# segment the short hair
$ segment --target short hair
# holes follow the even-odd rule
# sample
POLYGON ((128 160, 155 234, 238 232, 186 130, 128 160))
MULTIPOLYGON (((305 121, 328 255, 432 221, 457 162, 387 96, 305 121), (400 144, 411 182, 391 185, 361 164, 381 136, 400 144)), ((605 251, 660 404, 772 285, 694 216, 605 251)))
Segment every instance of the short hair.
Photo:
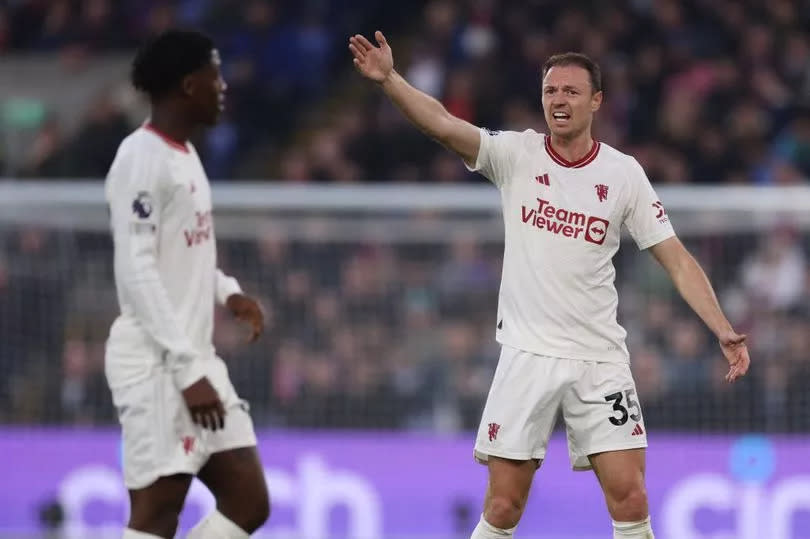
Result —
POLYGON ((209 63, 214 45, 213 40, 202 32, 182 30, 168 30, 148 41, 138 50, 132 64, 131 79, 135 88, 146 93, 153 100, 161 98, 177 87, 184 77, 209 63))
POLYGON ((585 54, 573 52, 567 52, 565 53, 557 54, 550 57, 544 64, 542 70, 542 78, 544 78, 549 70, 553 67, 558 66, 568 66, 572 65, 581 67, 589 72, 590 80, 594 92, 602 91, 601 69, 598 64, 585 54))

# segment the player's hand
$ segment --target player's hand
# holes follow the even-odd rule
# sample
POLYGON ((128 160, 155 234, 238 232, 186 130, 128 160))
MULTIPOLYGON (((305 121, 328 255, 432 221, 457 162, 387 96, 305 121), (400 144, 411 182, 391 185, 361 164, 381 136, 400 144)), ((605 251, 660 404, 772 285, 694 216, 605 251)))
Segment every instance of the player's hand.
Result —
POLYGON ((393 60, 392 51, 381 31, 375 31, 375 38, 380 47, 376 47, 363 36, 359 34, 350 37, 349 42, 349 48, 354 57, 353 62, 357 70, 364 76, 378 83, 384 82, 389 76, 393 70, 393 60))
POLYGON ((236 319, 245 322, 251 325, 251 333, 248 339, 248 343, 256 341, 263 331, 264 323, 264 315, 259 303, 249 296, 237 293, 228 297, 226 301, 226 305, 236 319))
POLYGON ((225 414, 225 410, 219 396, 207 377, 203 377, 181 392, 194 422, 206 429, 214 431, 224 428, 225 414))
POLYGON ((728 361, 730 366, 729 371, 725 377, 726 381, 733 383, 736 379, 745 375, 748 370, 750 363, 749 353, 745 341, 748 336, 737 334, 733 330, 719 338, 719 343, 724 355, 728 361))

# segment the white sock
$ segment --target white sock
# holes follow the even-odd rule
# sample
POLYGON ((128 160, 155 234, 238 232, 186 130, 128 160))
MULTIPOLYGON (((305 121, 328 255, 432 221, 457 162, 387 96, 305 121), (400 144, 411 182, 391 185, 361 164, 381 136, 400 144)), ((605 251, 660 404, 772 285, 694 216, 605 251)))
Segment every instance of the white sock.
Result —
POLYGON ((187 539, 248 539, 250 535, 218 511, 214 511, 198 523, 187 535, 187 539))
POLYGON ((164 539, 159 536, 139 531, 126 528, 123 534, 122 539, 164 539))
POLYGON ((650 522, 650 518, 649 515, 646 519, 636 522, 621 522, 613 521, 614 534, 613 535, 614 539, 654 539, 654 537, 650 522))
POLYGON ((502 529, 494 527, 485 520, 483 514, 482 514, 478 524, 472 533, 471 538, 469 539, 501 539, 514 537, 513 536, 516 527, 509 529, 502 529))

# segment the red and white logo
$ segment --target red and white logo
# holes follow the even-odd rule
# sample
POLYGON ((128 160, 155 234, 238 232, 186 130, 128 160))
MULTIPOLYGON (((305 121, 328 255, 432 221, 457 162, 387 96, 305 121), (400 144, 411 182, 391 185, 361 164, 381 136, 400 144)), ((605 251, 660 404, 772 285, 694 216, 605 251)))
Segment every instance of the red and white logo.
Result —
POLYGON ((544 173, 544 174, 536 176, 535 179, 536 182, 543 185, 550 186, 549 177, 547 173, 544 173))
POLYGON ((194 450, 195 438, 191 436, 185 436, 181 438, 183 450, 187 456, 190 453, 194 450))
POLYGON ((599 201, 603 202, 607 199, 608 193, 608 186, 603 184, 596 184, 595 187, 597 196, 599 201))
POLYGON ((212 221, 212 212, 210 210, 204 212, 196 211, 194 221, 194 227, 183 231, 187 247, 198 245, 211 239, 212 221))
POLYGON ((652 203, 652 207, 657 211, 656 218, 660 223, 664 223, 668 221, 667 213, 661 201, 657 201, 652 203))
POLYGON ((641 424, 637 423, 634 429, 631 434, 633 436, 637 436, 642 435, 644 434, 644 430, 641 426, 641 424))
POLYGON ((598 245, 602 245, 605 240, 609 223, 609 221, 595 216, 589 217, 586 229, 585 240, 598 245))
POLYGON ((496 440, 500 427, 500 425, 496 423, 489 423, 488 426, 488 433, 489 441, 491 442, 496 440))
POLYGON ((521 209, 521 219, 523 223, 553 234, 576 239, 581 238, 588 242, 599 245, 604 243, 609 225, 609 220, 594 216, 589 216, 584 213, 557 207, 551 204, 548 200, 537 198, 538 205, 534 208, 523 205, 521 209))

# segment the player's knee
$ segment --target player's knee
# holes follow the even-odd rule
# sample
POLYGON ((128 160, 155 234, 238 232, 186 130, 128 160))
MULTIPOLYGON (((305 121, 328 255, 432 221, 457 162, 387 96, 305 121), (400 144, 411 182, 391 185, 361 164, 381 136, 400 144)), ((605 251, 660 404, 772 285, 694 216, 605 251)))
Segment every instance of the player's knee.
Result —
POLYGON ((240 527, 249 533, 252 533, 259 529, 269 518, 271 510, 270 501, 266 488, 259 488, 255 489, 251 489, 251 494, 242 495, 237 499, 218 500, 218 506, 220 511, 240 527))
POLYGON ((646 490, 643 484, 629 484, 615 492, 610 503, 613 520, 629 522, 640 521, 646 518, 648 514, 648 503, 646 490))
POLYGON ((179 517, 180 509, 169 506, 158 506, 150 507, 140 506, 138 507, 133 507, 129 520, 128 527, 134 530, 142 531, 163 537, 174 537, 176 533, 179 523, 179 517))
POLYGON ((523 511, 523 505, 517 498, 513 498, 506 496, 492 496, 488 501, 485 510, 485 517, 486 521, 497 528, 508 529, 517 526, 523 511))
POLYGON ((260 494, 257 494, 256 498, 252 501, 248 520, 248 526, 250 533, 260 528, 269 518, 271 511, 271 503, 266 489, 260 489, 260 494))

